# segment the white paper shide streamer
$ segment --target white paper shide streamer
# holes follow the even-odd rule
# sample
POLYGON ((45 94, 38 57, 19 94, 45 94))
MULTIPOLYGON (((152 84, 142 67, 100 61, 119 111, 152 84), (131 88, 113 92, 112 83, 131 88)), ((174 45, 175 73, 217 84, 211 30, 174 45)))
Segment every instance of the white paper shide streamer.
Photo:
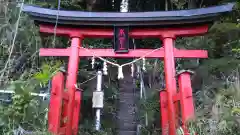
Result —
POLYGON ((133 78, 134 74, 134 69, 135 71, 134 66, 134 64, 132 62, 131 67, 131 75, 133 78))
POLYGON ((92 64, 92 69, 94 69, 95 59, 95 57, 92 57, 91 66, 92 64))
POLYGON ((107 66, 107 62, 105 60, 103 63, 103 73, 104 75, 108 75, 107 69, 108 71, 107 66))
MULTIPOLYGON (((104 62, 103 65, 103 69, 102 69, 104 73, 104 75, 105 75, 109 74, 107 72, 107 64, 108 64, 118 67, 118 79, 123 79, 124 77, 122 68, 125 66, 130 65, 132 65, 131 69, 132 73, 132 77, 134 74, 134 69, 135 71, 134 63, 136 63, 138 61, 142 60, 142 69, 145 71, 146 71, 146 67, 145 66, 146 64, 145 57, 158 50, 162 48, 158 48, 148 52, 149 53, 144 54, 143 56, 132 61, 121 65, 118 64, 110 61, 99 56, 96 56, 95 53, 86 48, 82 47, 81 48, 86 50, 87 51, 92 54, 93 58, 92 56, 92 67, 94 67, 95 62, 95 58, 98 58, 104 62)), ((137 66, 137 70, 140 70, 141 68, 140 66, 137 66)))
POLYGON ((142 64, 143 68, 142 66, 143 71, 146 71, 146 62, 145 58, 142 58, 142 60, 143 66, 142 64))

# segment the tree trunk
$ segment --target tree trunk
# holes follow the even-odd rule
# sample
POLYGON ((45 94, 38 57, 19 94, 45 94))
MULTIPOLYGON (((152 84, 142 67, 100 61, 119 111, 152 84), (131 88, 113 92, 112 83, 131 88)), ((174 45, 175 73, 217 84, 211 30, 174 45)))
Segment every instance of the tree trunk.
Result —
POLYGON ((192 9, 197 8, 197 5, 196 0, 188 0, 188 9, 192 9))

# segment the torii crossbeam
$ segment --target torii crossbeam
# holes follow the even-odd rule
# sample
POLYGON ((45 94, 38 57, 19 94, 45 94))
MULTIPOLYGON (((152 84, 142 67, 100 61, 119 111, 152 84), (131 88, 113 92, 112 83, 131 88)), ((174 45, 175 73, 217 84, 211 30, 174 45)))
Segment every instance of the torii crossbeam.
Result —
MULTIPOLYGON (((164 68, 166 84, 165 92, 160 93, 162 124, 162 128, 168 127, 168 133, 163 132, 162 135, 176 135, 176 128, 180 127, 184 127, 187 120, 194 115, 193 101, 191 94, 191 86, 189 72, 181 72, 178 78, 179 84, 179 92, 177 92, 175 66, 175 58, 207 58, 207 51, 201 50, 183 50, 174 48, 174 42, 177 37, 181 37, 202 35, 208 32, 209 27, 222 13, 231 12, 235 3, 230 3, 225 5, 213 7, 188 10, 172 11, 124 13, 100 12, 102 13, 94 12, 70 11, 47 9, 29 5, 24 6, 23 11, 29 14, 40 27, 40 33, 55 34, 59 36, 66 36, 72 39, 70 48, 54 49, 44 48, 40 49, 40 56, 65 56, 69 57, 68 70, 66 84, 67 92, 63 91, 63 74, 56 75, 54 79, 62 83, 53 83, 53 91, 51 97, 49 112, 49 129, 52 133, 68 135, 77 134, 77 128, 78 124, 81 95, 81 91, 77 91, 75 86, 77 79, 78 64, 80 57, 98 56, 102 57, 131 58, 138 58, 152 51, 146 58, 164 58, 164 68), (129 49, 128 44, 129 38, 146 38, 148 37, 159 38, 163 43, 163 47, 155 51, 152 49, 129 49), (105 49, 96 49, 82 48, 82 42, 85 38, 113 38, 115 43, 113 48, 105 49), (176 117, 179 113, 175 104, 176 101, 180 101, 182 114, 183 125, 178 124, 176 117), (58 15, 58 27, 54 29, 55 22, 58 15), (61 122, 64 118, 68 119, 62 123, 61 122), (63 101, 63 109, 60 108, 63 101), (53 115, 53 112, 58 113, 53 115)), ((184 130, 186 135, 188 130, 184 130)))

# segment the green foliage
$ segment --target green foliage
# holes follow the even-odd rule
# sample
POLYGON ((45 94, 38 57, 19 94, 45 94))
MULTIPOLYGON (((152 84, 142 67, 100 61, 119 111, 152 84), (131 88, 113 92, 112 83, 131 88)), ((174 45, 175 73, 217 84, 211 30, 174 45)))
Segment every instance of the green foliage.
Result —
MULTIPOLYGON (((140 115, 139 115, 141 123, 141 134, 148 135, 158 135, 161 130, 156 124, 156 120, 160 118, 159 116, 160 112, 159 100, 158 91, 154 91, 150 94, 148 94, 147 99, 148 100, 141 100, 140 105, 139 111, 140 109, 140 115)), ((148 89, 147 91, 149 91, 148 89)))
POLYGON ((5 106, 1 105, 0 113, 1 127, 0 132, 4 134, 12 134, 12 132, 19 127, 20 125, 23 129, 41 133, 43 132, 46 133, 47 129, 46 127, 47 125, 47 110, 48 105, 45 105, 42 101, 31 95, 31 92, 35 92, 39 87, 42 88, 46 87, 47 82, 51 79, 51 78, 58 70, 62 63, 57 61, 58 62, 52 62, 47 64, 43 64, 43 65, 40 71, 32 75, 33 76, 27 79, 29 80, 23 80, 25 81, 19 80, 15 81, 8 87, 10 88, 15 92, 12 97, 12 103, 9 105, 5 106))
MULTIPOLYGON (((239 115, 240 103, 240 99, 239 78, 235 81, 235 82, 231 83, 227 89, 221 89, 216 95, 214 99, 209 102, 203 102, 201 106, 197 110, 197 119, 194 121, 189 122, 189 127, 190 131, 192 131, 196 132, 200 135, 206 135, 210 134, 215 135, 227 135, 225 134, 234 135, 238 135, 240 130, 240 119, 239 115)), ((236 76, 239 77, 238 75, 236 76)))
POLYGON ((51 8, 58 9, 58 6, 59 2, 61 2, 60 5, 61 9, 70 10, 83 10, 82 5, 81 7, 82 3, 81 2, 73 0, 68 1, 66 0, 62 1, 42 1, 34 0, 36 1, 32 2, 33 3, 36 5, 47 8, 51 8))
POLYGON ((56 62, 55 62, 47 64, 47 63, 42 65, 41 70, 35 74, 34 73, 33 78, 37 80, 39 83, 40 81, 40 85, 43 87, 47 87, 45 86, 47 85, 49 80, 54 76, 57 71, 59 71, 59 69, 63 64, 62 62, 58 61, 56 62))
POLYGON ((37 131, 46 132, 46 111, 44 110, 39 110, 41 104, 40 104, 39 100, 36 99, 32 96, 31 96, 30 92, 33 91, 32 88, 27 85, 26 82, 20 82, 18 81, 13 83, 14 87, 15 94, 13 94, 12 99, 12 103, 9 105, 1 105, 0 108, 0 121, 1 119, 0 126, 0 130, 1 134, 6 135, 13 134, 13 131, 17 129, 20 125, 24 130, 37 131))
MULTIPOLYGON (((40 36, 36 27, 28 16, 21 14, 20 18, 18 17, 20 8, 16 8, 17 4, 13 2, 9 3, 6 0, 0 7, 5 12, 0 12, 0 53, 1 81, 10 88, 14 90, 13 103, 7 106, 0 105, 0 134, 13 134, 13 130, 20 126, 27 130, 38 131, 46 133, 46 115, 47 105, 43 105, 41 101, 30 95, 30 92, 38 91, 39 87, 43 88, 47 86, 47 83, 64 62, 56 62, 56 58, 45 59, 43 58, 39 59, 37 55, 39 47, 44 46, 68 47, 68 39, 61 38, 40 36), (14 74, 15 79, 11 76, 9 72, 15 63, 17 58, 23 54, 27 54, 29 63, 22 74, 14 74), (19 26, 16 30, 17 19, 21 19, 20 20, 19 26), (17 36, 13 42, 15 32, 17 36), (17 80, 10 84, 11 80, 17 80), (14 52, 10 53, 11 48, 14 52)), ((207 135, 211 134, 216 135, 238 135, 240 130, 239 121, 240 106, 239 85, 235 79, 240 77, 232 74, 238 68, 239 64, 240 51, 239 46, 240 29, 239 22, 239 10, 237 9, 235 13, 223 17, 220 22, 215 23, 212 27, 209 34, 203 36, 188 38, 178 38, 176 44, 177 48, 196 49, 204 49, 208 50, 210 59, 198 61, 188 61, 180 59, 176 64, 178 69, 189 68, 198 72, 196 76, 202 79, 204 83, 197 83, 202 86, 196 93, 197 113, 198 119, 189 123, 189 128, 191 133, 196 132, 200 135, 207 135)), ((80 134, 89 135, 108 135, 115 134, 117 125, 114 118, 117 110, 117 96, 118 90, 116 78, 113 77, 111 72, 104 82, 105 98, 105 104, 103 112, 103 119, 102 123, 103 131, 100 133, 93 130, 93 122, 94 114, 91 105, 92 90, 94 90, 95 80, 80 85, 84 90, 82 112, 82 118, 80 126, 80 134)), ((158 93, 155 89, 159 90, 164 82, 162 78, 164 79, 163 64, 156 59, 147 61, 147 70, 146 74, 149 86, 147 89, 147 100, 140 101, 139 106, 140 111, 139 118, 143 135, 156 135, 160 133, 159 114, 159 108, 158 93), (148 117, 147 121, 148 125, 145 124, 146 113, 148 117)), ((150 10, 165 10, 163 1, 149 0, 147 5, 145 0, 134 5, 137 11, 143 11, 149 9, 150 6, 155 8, 150 10)), ((85 81, 95 74, 88 66, 88 60, 80 60, 81 68, 78 75, 80 83, 85 81)), ((112 47, 111 40, 94 39, 85 39, 84 46, 92 47, 107 48, 112 47)), ((61 1, 61 9, 74 10, 84 10, 84 4, 80 1, 72 0, 74 1, 61 1)), ((147 40, 136 40, 136 47, 141 48, 157 48, 162 43, 157 39, 149 39, 147 40)), ((168 6, 170 10, 175 9, 187 9, 189 1, 183 0, 170 0, 168 6)), ((58 1, 49 2, 27 1, 27 3, 39 5, 43 7, 53 8, 57 8, 58 1)), ((196 7, 202 7, 224 2, 228 2, 230 0, 220 1, 210 1, 204 0, 196 7)), ((137 3, 133 0, 132 3, 137 3)))

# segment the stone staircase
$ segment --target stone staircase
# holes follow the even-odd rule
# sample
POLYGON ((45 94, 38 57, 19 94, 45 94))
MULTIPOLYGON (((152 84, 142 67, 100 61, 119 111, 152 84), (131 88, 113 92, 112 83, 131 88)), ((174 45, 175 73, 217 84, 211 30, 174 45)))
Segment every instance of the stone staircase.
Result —
POLYGON ((136 92, 135 89, 135 84, 133 79, 131 76, 131 74, 126 74, 125 72, 124 76, 125 75, 123 80, 120 80, 119 85, 119 94, 118 113, 117 117, 118 125, 118 135, 137 135, 137 127, 138 123, 137 118, 137 110, 136 101, 140 100, 139 99, 139 92, 136 92))

